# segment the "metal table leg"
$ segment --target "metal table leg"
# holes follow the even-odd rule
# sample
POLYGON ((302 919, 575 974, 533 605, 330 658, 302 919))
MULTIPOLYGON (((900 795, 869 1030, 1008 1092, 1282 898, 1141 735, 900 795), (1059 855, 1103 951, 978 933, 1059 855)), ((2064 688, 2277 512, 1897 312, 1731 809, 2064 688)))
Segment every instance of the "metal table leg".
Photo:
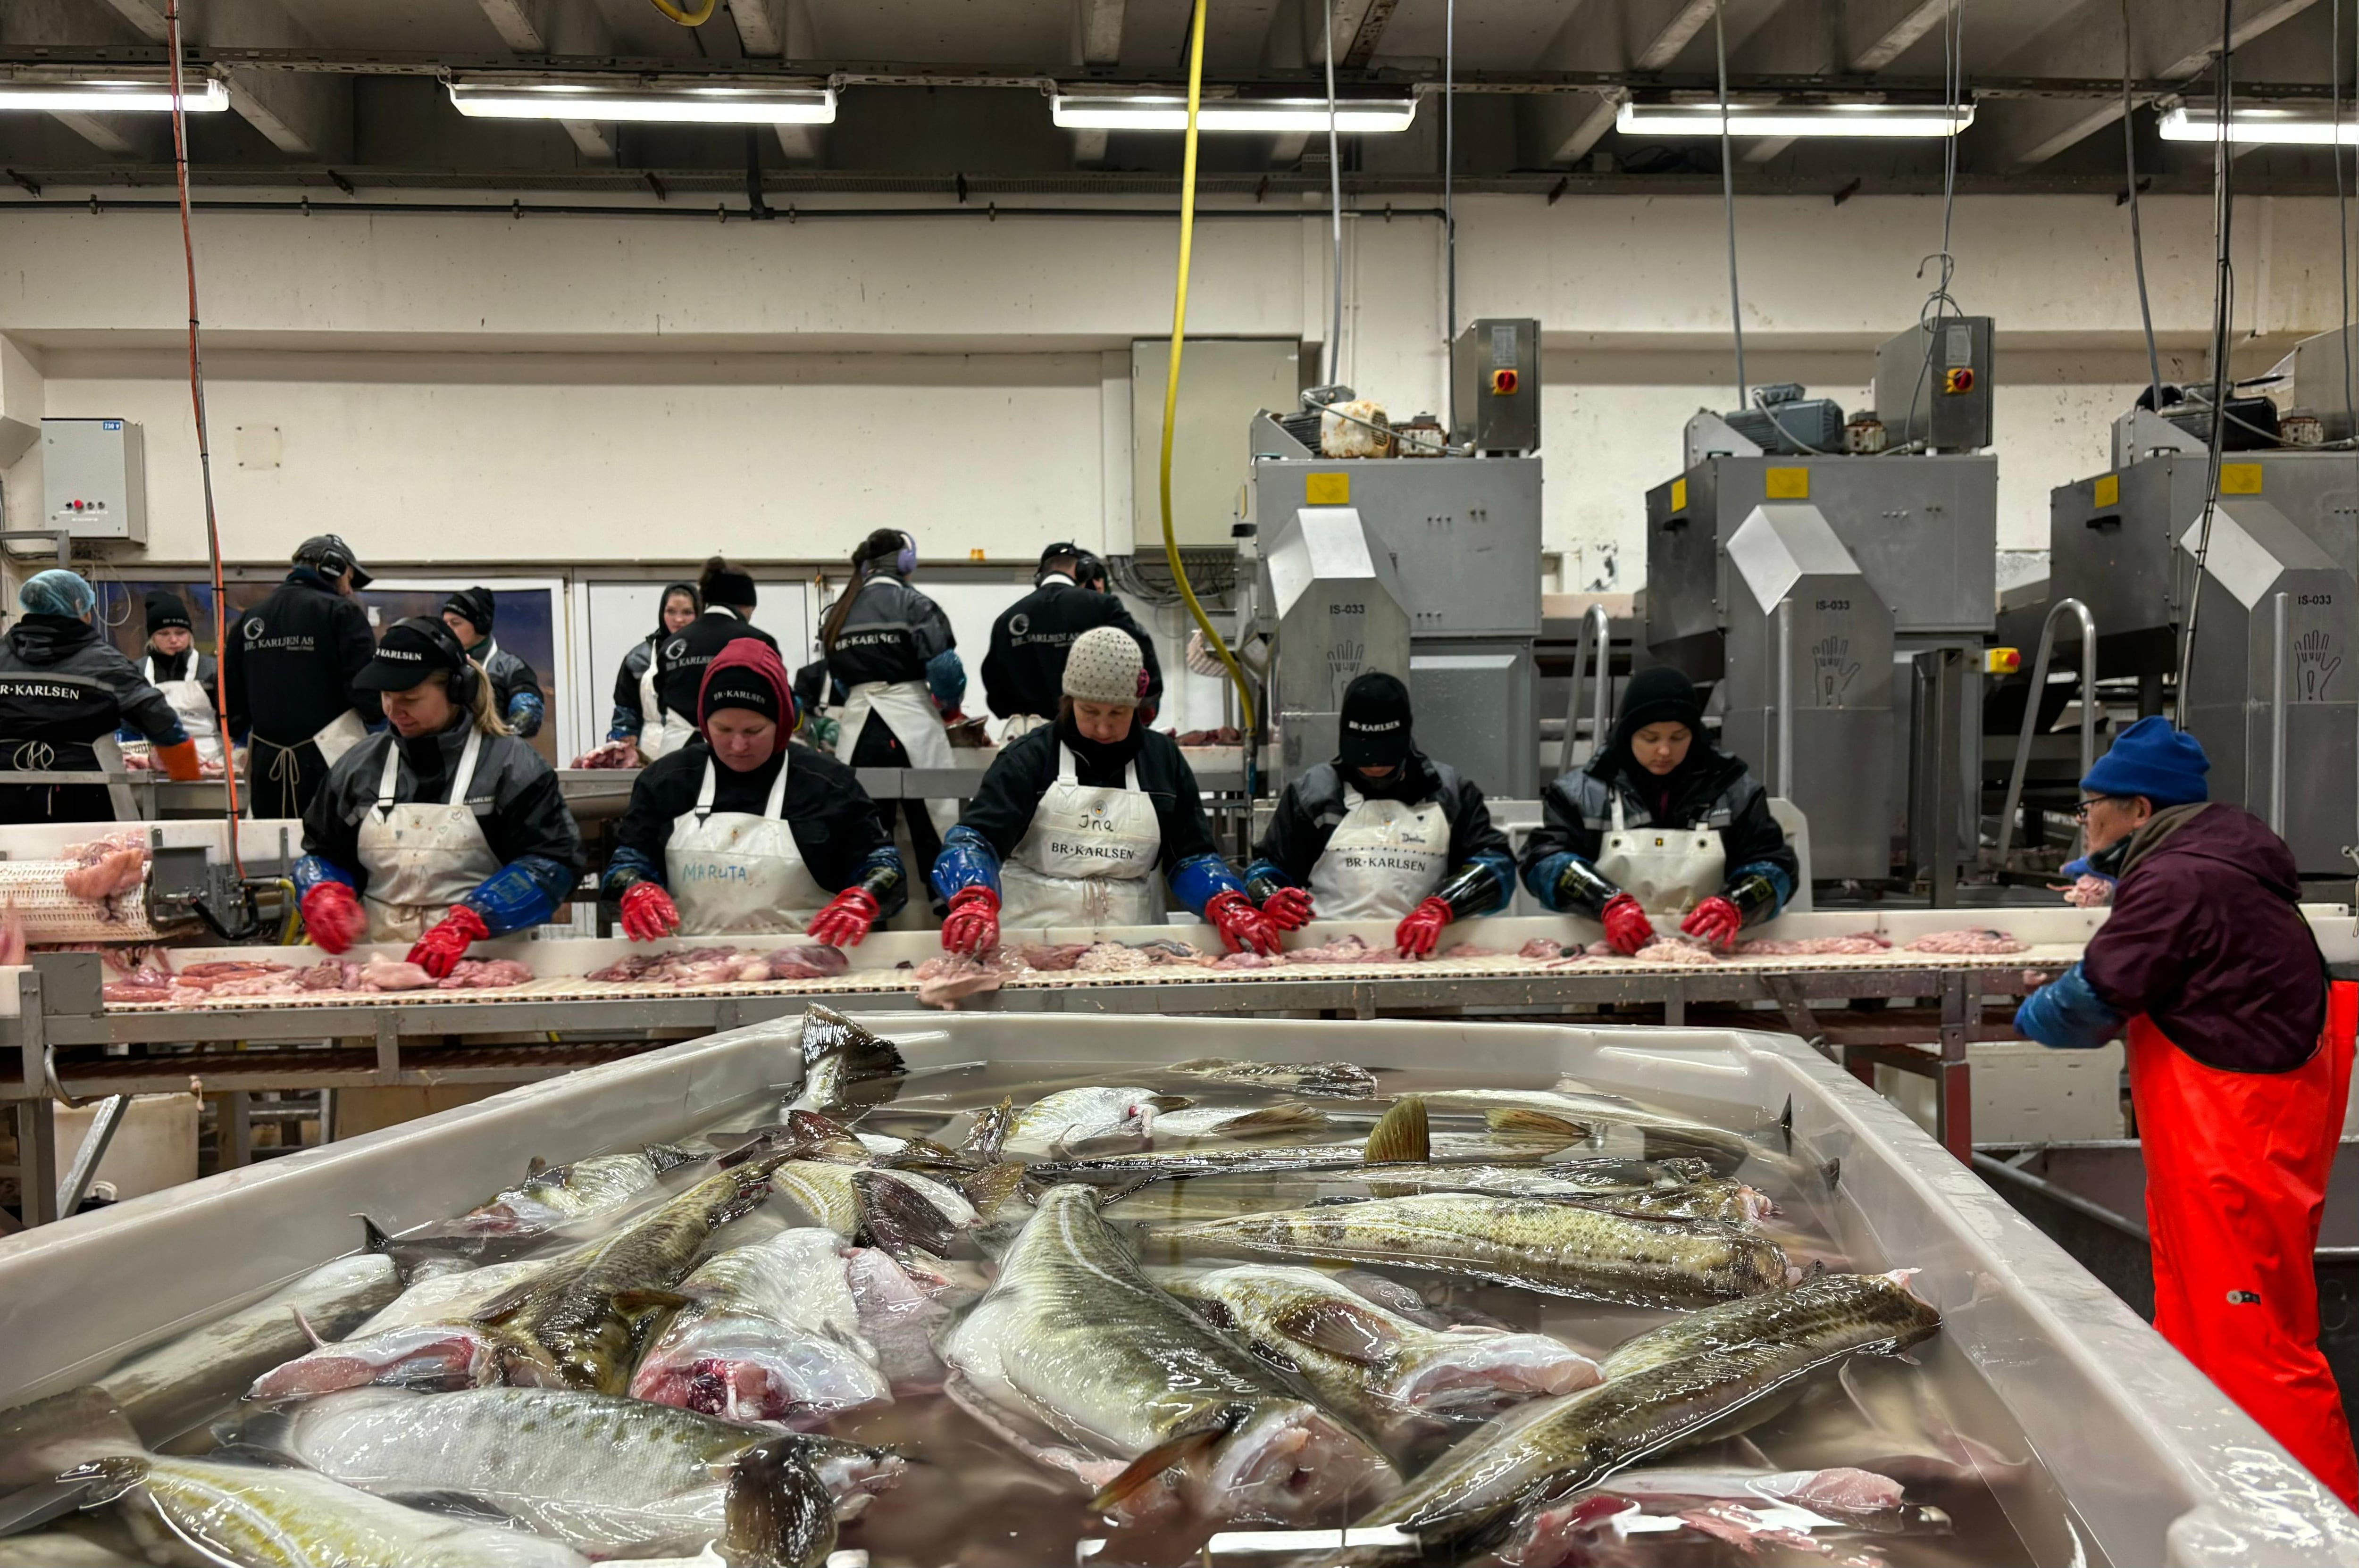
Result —
POLYGON ((53 1102, 45 1097, 18 1102, 17 1130, 19 1155, 19 1187, 24 1222, 29 1226, 51 1223, 59 1217, 56 1189, 52 1184, 56 1169, 56 1136, 53 1102))
POLYGON ((1972 1103, 1970 1078, 1969 1044, 1981 1011, 1979 978, 1970 970, 1945 977, 1942 987, 1942 1022, 1940 1033, 1940 1057, 1936 1082, 1937 1139, 1959 1160, 1971 1165, 1973 1155, 1972 1103))
POLYGON ((58 1216, 66 1217, 76 1213, 90 1189, 101 1163, 127 1111, 132 1098, 126 1095, 111 1096, 98 1105, 92 1123, 62 1179, 59 1183, 55 1200, 58 1216))
POLYGON ((250 1109, 250 1096, 245 1091, 235 1091, 223 1097, 219 1118, 219 1146, 221 1165, 223 1170, 241 1168, 250 1163, 252 1150, 250 1109))

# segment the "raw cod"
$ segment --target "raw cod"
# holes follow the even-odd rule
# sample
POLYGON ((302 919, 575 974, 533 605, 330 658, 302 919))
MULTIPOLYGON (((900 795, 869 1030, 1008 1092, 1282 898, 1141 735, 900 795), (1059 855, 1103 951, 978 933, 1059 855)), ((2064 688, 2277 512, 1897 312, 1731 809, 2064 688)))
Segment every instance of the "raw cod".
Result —
POLYGON ((832 1114, 858 1105, 867 1105, 893 1098, 907 1069, 897 1046, 829 1008, 812 1003, 806 1011, 799 1041, 805 1076, 800 1091, 786 1108, 814 1110, 832 1114))
POLYGON ((443 1234, 534 1235, 566 1223, 619 1210, 656 1184, 663 1173, 699 1158, 690 1152, 668 1145, 651 1145, 640 1152, 592 1157, 562 1165, 536 1169, 517 1186, 506 1189, 449 1224, 428 1228, 428 1238, 443 1234))
POLYGON ((1301 1064, 1266 1063, 1209 1057, 1187 1060, 1161 1069, 1166 1072, 1215 1081, 1317 1097, 1345 1098, 1371 1098, 1376 1091, 1375 1075, 1362 1066, 1343 1062, 1301 1064))

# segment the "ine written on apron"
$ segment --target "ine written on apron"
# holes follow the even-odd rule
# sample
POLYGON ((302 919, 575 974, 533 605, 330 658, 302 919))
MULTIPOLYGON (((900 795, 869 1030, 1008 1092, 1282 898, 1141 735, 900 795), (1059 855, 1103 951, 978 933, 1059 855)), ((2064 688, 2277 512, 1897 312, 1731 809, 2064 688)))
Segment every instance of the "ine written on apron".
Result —
POLYGON ((676 819, 666 847, 667 887, 680 914, 680 935, 800 933, 832 895, 810 875, 783 810, 789 765, 784 757, 762 814, 713 811, 717 783, 716 762, 708 758, 695 808, 676 819))
POLYGON ((1161 850, 1160 830, 1152 798, 1139 788, 1136 761, 1127 767, 1124 787, 1081 786, 1072 751, 1060 744, 1060 776, 1044 795, 1023 840, 1002 871, 1001 927, 1070 925, 1099 926, 1154 925, 1161 918, 1161 901, 1155 873, 1161 850))
POLYGON ((1318 916, 1322 920, 1400 919, 1440 886, 1446 871, 1451 833, 1445 808, 1438 800, 1415 806, 1399 801, 1366 798, 1347 784, 1344 793, 1346 810, 1310 873, 1310 890, 1318 916))
POLYGON ((483 731, 471 728, 453 775, 447 805, 403 804, 395 800, 400 751, 397 741, 388 745, 376 801, 360 821, 357 838, 358 858, 369 875, 364 903, 369 917, 369 940, 381 942, 411 941, 502 867, 466 802, 479 754, 483 731))
MULTIPOLYGON (((840 725, 835 753, 847 766, 851 765, 858 741, 871 711, 879 715, 908 752, 912 769, 947 770, 957 766, 945 728, 924 681, 870 682, 853 687, 836 715, 840 725)), ((945 833, 957 824, 959 814, 955 799, 928 800, 925 804, 937 832, 945 833)))
POLYGON ((649 762, 682 749, 696 732, 692 722, 663 708, 658 695, 659 648, 650 645, 648 663, 638 682, 642 727, 636 744, 643 762, 649 762))
MULTIPOLYGON (((164 697, 203 761, 215 763, 223 761, 223 747, 214 707, 202 684, 196 679, 158 680, 153 654, 143 659, 142 676, 164 697)), ((193 654, 190 660, 192 672, 197 665, 193 654)))
POLYGON ((1634 896, 1648 914, 1681 914, 1719 892, 1725 881, 1726 850, 1719 831, 1701 825, 1684 828, 1651 827, 1632 830, 1625 827, 1624 803, 1618 788, 1613 791, 1612 829, 1606 836, 1595 866, 1600 875, 1634 896))

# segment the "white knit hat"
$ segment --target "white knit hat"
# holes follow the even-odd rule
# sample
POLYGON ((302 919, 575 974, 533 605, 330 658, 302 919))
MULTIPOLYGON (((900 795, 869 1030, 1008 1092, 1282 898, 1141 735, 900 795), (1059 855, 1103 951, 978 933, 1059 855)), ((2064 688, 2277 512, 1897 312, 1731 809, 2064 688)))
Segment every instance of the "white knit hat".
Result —
POLYGON ((1071 644, 1061 685, 1065 695, 1076 700, 1136 708, 1139 702, 1143 658, 1137 643, 1128 633, 1113 626, 1102 626, 1084 633, 1071 644))

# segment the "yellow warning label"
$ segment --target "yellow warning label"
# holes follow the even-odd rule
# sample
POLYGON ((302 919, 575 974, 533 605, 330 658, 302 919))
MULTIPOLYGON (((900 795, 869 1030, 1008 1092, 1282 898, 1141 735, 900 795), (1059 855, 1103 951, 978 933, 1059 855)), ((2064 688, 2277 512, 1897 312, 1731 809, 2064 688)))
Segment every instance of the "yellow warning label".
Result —
POLYGON ((1810 493, 1810 470, 1806 468, 1769 468, 1765 472, 1765 492, 1767 499, 1779 500, 1807 500, 1810 493))
POLYGON ((2256 495, 2263 492, 2263 469, 2260 463, 2223 463, 2221 469, 2220 493, 2233 495, 2256 495))
POLYGON ((1305 503, 1310 505, 1350 505, 1350 476, 1346 473, 1312 473, 1306 476, 1305 503))
POLYGON ((1685 511, 1688 503, 1687 481, 1683 477, 1672 481, 1670 494, 1670 510, 1675 513, 1685 511))
POLYGON ((2099 507, 2112 507, 2119 504, 2120 480, 2118 474, 2107 474, 2094 479, 2093 485, 2093 503, 2099 507))

